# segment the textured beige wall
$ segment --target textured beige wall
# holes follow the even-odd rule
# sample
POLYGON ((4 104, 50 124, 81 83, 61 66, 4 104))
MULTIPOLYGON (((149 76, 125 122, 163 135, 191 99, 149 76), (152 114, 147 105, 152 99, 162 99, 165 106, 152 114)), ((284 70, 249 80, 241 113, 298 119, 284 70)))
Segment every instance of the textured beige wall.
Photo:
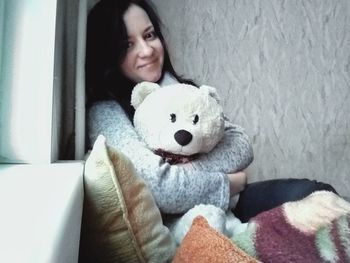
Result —
POLYGON ((350 22, 350 2, 346 0, 333 1, 261 0, 251 1, 235 0, 153 0, 165 26, 164 30, 174 64, 178 72, 200 83, 206 83, 217 87, 222 98, 227 115, 236 123, 244 127, 253 140, 255 153, 254 163, 248 168, 252 181, 272 178, 289 177, 317 179, 330 183, 335 186, 340 193, 350 195, 350 22))

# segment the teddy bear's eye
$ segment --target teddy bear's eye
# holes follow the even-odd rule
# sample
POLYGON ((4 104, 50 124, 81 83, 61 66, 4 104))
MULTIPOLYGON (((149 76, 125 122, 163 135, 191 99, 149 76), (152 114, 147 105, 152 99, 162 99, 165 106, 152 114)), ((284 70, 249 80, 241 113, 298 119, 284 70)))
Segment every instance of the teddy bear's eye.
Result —
POLYGON ((194 116, 193 123, 194 124, 198 123, 199 119, 199 116, 197 114, 194 116))
POLYGON ((171 115, 170 113, 171 121, 172 122, 174 122, 172 123, 176 122, 176 116, 173 112, 171 115))

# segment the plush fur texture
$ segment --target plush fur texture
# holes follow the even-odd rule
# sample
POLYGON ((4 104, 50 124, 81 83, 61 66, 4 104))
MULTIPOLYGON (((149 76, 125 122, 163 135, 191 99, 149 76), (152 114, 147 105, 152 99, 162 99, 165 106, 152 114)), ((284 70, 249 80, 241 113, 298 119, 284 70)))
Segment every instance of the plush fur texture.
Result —
POLYGON ((221 234, 222 230, 214 227, 206 220, 199 216, 195 218, 181 245, 178 249, 173 262, 269 262, 273 263, 290 262, 314 263, 325 262, 350 262, 350 203, 333 193, 319 190, 299 201, 289 202, 260 214, 252 218, 247 225, 246 230, 231 238, 232 244, 221 234))
POLYGON ((131 104, 135 107, 134 123, 135 129, 148 145, 152 149, 179 155, 188 156, 200 153, 206 153, 211 151, 223 137, 224 133, 224 116, 222 107, 219 103, 218 96, 214 88, 207 86, 202 86, 198 88, 194 86, 185 84, 175 84, 161 87, 157 84, 148 82, 143 82, 135 86, 132 93, 131 104))
POLYGON ((193 262, 210 263, 214 262, 219 263, 229 262, 234 263, 256 263, 260 262, 247 254, 236 245, 223 235, 210 226, 205 218, 198 216, 193 221, 193 223, 189 231, 178 249, 172 263, 182 263, 186 262, 191 263, 193 262))
MULTIPOLYGON (((135 128, 139 135, 155 153, 161 156, 163 160, 171 164, 181 164, 190 162, 201 154, 210 152, 219 142, 224 137, 225 123, 223 110, 219 102, 220 100, 215 88, 207 86, 196 87, 191 85, 177 83, 161 87, 157 84, 148 82, 143 82, 135 86, 132 93, 131 104, 135 107, 134 124, 135 128)), ((194 218, 199 215, 205 217, 212 227, 230 237, 235 233, 245 231, 245 226, 230 211, 226 211, 212 205, 200 205, 194 207, 188 211, 181 217, 168 222, 167 225, 173 234, 177 243, 180 244, 191 225, 194 218)))

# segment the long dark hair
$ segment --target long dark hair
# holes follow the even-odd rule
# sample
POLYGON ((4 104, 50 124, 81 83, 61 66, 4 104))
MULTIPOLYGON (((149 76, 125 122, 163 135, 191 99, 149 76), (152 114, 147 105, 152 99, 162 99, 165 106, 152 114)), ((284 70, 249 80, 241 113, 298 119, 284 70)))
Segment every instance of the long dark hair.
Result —
POLYGON ((139 5, 148 15, 156 33, 162 43, 164 50, 164 64, 162 78, 165 72, 169 72, 180 82, 192 83, 191 81, 181 78, 175 71, 171 63, 168 51, 160 28, 161 22, 155 11, 154 7, 150 3, 145 0, 102 0, 95 5, 88 16, 87 31, 86 60, 86 84, 87 100, 88 106, 92 103, 101 100, 112 99, 116 99, 131 117, 134 111, 130 105, 130 99, 132 88, 137 84, 125 77, 120 70, 120 65, 125 57, 127 48, 127 39, 128 39, 126 27, 124 23, 123 16, 131 4, 139 5))

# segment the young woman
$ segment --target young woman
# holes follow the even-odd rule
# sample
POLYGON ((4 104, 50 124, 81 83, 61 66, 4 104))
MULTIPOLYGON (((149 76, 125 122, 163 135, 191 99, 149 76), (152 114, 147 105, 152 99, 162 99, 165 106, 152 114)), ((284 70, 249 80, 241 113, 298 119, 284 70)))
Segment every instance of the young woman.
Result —
POLYGON ((162 161, 161 157, 150 151, 144 143, 140 141, 132 125, 133 109, 130 105, 131 92, 136 83, 143 81, 157 82, 161 85, 179 82, 192 83, 178 76, 172 67, 164 39, 160 31, 159 20, 150 4, 144 0, 117 1, 113 0, 102 0, 92 10, 88 19, 86 69, 87 94, 89 110, 88 131, 91 145, 99 134, 104 134, 109 144, 119 149, 130 158, 139 174, 144 178, 151 190, 160 209, 163 213, 172 214, 183 213, 198 203, 213 204, 225 210, 227 209, 230 197, 242 191, 234 214, 244 222, 258 213, 276 206, 286 201, 296 200, 304 197, 314 191, 324 189, 335 191, 331 186, 306 179, 300 180, 295 179, 273 180, 246 185, 246 174, 242 171, 253 161, 253 154, 251 142, 242 128, 227 121, 224 138, 214 150, 208 154, 204 154, 192 162, 194 169, 189 169, 179 165, 171 165, 162 161))

